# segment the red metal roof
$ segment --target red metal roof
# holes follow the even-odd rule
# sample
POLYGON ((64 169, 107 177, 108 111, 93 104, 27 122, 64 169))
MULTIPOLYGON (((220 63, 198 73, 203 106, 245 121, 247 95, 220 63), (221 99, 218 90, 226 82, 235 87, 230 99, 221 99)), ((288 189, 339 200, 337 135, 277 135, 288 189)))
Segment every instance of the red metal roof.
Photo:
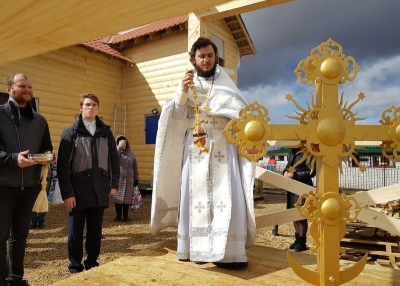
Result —
MULTIPOLYGON (((132 61, 121 54, 117 49, 112 48, 123 42, 131 41, 137 38, 170 28, 184 24, 188 21, 189 15, 184 15, 168 19, 158 21, 141 27, 135 28, 124 33, 113 35, 82 43, 82 45, 89 49, 103 53, 109 56, 117 58, 125 63, 132 62, 132 61)), ((237 43, 241 54, 241 56, 249 54, 255 54, 255 50, 250 38, 247 33, 245 26, 240 16, 230 16, 230 18, 225 18, 231 31, 236 30, 240 30, 240 33, 233 37, 241 37, 246 38, 244 46, 241 41, 237 43), (229 26, 229 19, 235 20, 239 20, 239 26, 229 26)))
POLYGON ((107 44, 107 37, 104 38, 101 38, 94 40, 86 42, 81 43, 81 45, 94 51, 97 51, 113 57, 117 58, 125 63, 132 62, 130 59, 124 56, 119 52, 111 47, 107 44))
POLYGON ((120 42, 131 40, 135 38, 153 33, 159 31, 175 26, 186 23, 188 20, 188 15, 180 16, 168 19, 155 22, 148 25, 136 28, 130 31, 123 34, 119 34, 111 36, 107 43, 113 44, 122 43, 120 42))

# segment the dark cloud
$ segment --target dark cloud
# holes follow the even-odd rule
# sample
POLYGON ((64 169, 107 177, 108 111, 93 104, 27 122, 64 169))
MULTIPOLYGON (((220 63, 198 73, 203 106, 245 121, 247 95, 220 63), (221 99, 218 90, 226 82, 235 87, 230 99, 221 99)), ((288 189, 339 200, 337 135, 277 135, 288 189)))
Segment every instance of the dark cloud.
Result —
POLYGON ((244 14, 242 16, 257 51, 256 55, 242 57, 239 72, 239 87, 243 90, 255 85, 283 84, 292 81, 297 78, 293 72, 300 60, 305 59, 310 53, 311 49, 331 38, 343 46, 345 55, 354 57, 360 66, 371 64, 377 60, 387 58, 400 53, 400 39, 398 30, 400 26, 400 0, 395 0, 299 0, 289 3, 244 14))

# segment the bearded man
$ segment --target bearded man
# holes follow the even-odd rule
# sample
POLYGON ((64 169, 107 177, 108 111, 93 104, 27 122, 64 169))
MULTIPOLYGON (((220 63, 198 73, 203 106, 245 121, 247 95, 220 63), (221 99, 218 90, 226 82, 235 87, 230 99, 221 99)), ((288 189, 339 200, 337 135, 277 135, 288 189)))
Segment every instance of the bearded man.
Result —
POLYGON ((240 269, 248 266, 245 248, 253 245, 256 233, 253 203, 253 189, 255 165, 239 155, 236 146, 230 145, 221 133, 230 119, 237 118, 240 110, 247 106, 247 102, 228 75, 216 62, 218 50, 215 44, 207 38, 199 38, 193 45, 189 54, 194 70, 186 73, 173 98, 166 102, 160 117, 156 143, 151 223, 151 232, 155 234, 166 227, 178 226, 177 258, 182 261, 213 262, 219 267, 234 269, 240 269))
POLYGON ((34 161, 27 158, 27 154, 52 153, 53 147, 51 141, 48 125, 44 117, 34 111, 29 103, 33 100, 33 91, 31 82, 25 74, 16 74, 9 77, 6 82, 9 95, 9 101, 0 107, 0 226, 0 285, 29 285, 27 281, 23 280, 24 270, 24 258, 27 238, 32 215, 32 209, 41 189, 40 181, 41 165, 34 161))

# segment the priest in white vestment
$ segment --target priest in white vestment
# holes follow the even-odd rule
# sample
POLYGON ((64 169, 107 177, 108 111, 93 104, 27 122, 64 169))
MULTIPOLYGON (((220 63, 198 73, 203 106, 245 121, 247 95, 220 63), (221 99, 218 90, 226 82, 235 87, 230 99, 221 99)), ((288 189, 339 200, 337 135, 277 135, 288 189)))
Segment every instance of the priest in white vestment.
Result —
POLYGON ((253 245, 256 233, 253 200, 253 191, 255 164, 239 156, 236 146, 229 144, 221 133, 230 119, 237 118, 240 110, 247 106, 247 102, 225 71, 216 63, 217 47, 209 39, 199 38, 193 45, 190 53, 190 59, 195 68, 193 72, 186 73, 173 98, 166 102, 160 117, 156 143, 151 220, 151 233, 155 234, 167 227, 173 226, 178 227, 177 240, 178 238, 177 256, 181 261, 213 262, 220 267, 235 269, 247 267, 247 258, 245 248, 253 245), (201 129, 195 128, 196 122, 201 129))

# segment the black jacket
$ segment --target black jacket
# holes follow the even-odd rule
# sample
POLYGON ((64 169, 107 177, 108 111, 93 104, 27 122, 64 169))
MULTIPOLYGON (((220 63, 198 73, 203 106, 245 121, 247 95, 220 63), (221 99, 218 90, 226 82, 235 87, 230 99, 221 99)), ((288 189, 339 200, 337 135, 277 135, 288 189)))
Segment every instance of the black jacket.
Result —
MULTIPOLYGON (((293 175, 293 179, 295 180, 311 186, 313 185, 312 179, 316 174, 315 165, 312 173, 311 170, 311 160, 307 165, 307 159, 300 164, 300 165, 296 166, 295 171, 293 175)), ((283 174, 291 167, 295 165, 301 159, 303 155, 303 153, 295 154, 300 150, 298 149, 292 149, 292 153, 289 156, 287 165, 284 170, 283 174)))
POLYGON ((22 168, 18 167, 17 162, 18 156, 20 152, 28 150, 32 154, 44 153, 53 150, 48 124, 43 116, 37 113, 28 105, 24 108, 20 109, 17 103, 10 97, 8 102, 0 106, 0 187, 17 187, 19 188, 36 186, 40 184, 40 175, 42 167, 40 164, 22 168))
MULTIPOLYGON (((315 165, 312 173, 311 171, 311 162, 307 164, 307 158, 299 165, 295 167, 295 171, 293 174, 293 179, 295 180, 311 186, 313 185, 312 179, 316 174, 315 165)), ((288 163, 283 172, 283 175, 291 167, 295 165, 303 157, 303 153, 296 154, 300 149, 294 148, 296 149, 292 149, 292 153, 290 154, 288 159, 288 163)), ((295 203, 298 201, 299 196, 291 192, 287 192, 287 208, 293 208, 295 203)), ((305 200, 303 198, 303 205, 305 200)))
POLYGON ((96 131, 93 137, 84 125, 80 114, 74 125, 64 130, 61 136, 60 144, 58 153, 57 168, 58 177, 61 193, 63 200, 68 198, 75 197, 76 201, 76 206, 73 210, 83 209, 93 207, 109 207, 109 193, 111 188, 118 189, 118 185, 120 173, 119 160, 116 146, 114 138, 109 126, 105 125, 96 115, 96 131))

